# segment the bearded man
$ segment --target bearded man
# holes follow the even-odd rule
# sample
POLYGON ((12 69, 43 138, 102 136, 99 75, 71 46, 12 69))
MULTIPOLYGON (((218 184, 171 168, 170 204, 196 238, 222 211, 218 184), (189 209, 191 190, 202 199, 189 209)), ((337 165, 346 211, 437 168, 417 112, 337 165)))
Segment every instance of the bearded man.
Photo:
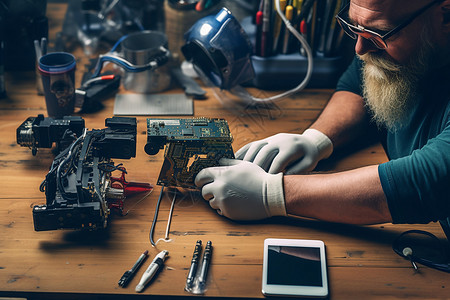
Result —
POLYGON ((425 223, 447 219, 450 214, 450 0, 352 0, 335 16, 346 33, 356 40, 355 49, 356 57, 339 81, 336 91, 318 119, 302 134, 280 134, 247 144, 236 153, 237 160, 222 160, 223 166, 204 169, 196 176, 196 185, 201 188, 203 197, 222 215, 234 220, 256 220, 278 215, 295 215, 327 221, 355 224, 394 223, 425 223), (379 133, 390 162, 332 174, 305 174, 316 166, 319 160, 329 157, 334 150, 375 131, 379 133))

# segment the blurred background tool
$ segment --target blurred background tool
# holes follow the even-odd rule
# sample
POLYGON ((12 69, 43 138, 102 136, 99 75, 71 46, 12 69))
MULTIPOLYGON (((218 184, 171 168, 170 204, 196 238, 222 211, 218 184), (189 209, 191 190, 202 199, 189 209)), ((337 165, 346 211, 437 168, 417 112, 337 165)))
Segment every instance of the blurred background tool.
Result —
POLYGON ((175 67, 171 68, 171 75, 175 78, 175 79, 183 88, 187 97, 188 96, 195 98, 193 99, 206 99, 206 91, 202 89, 198 83, 192 78, 184 74, 181 68, 179 67, 175 67))
POLYGON ((36 66, 34 40, 40 41, 43 37, 48 38, 48 21, 46 15, 47 0, 25 0, 3 1, 0 1, 0 29, 2 32, 0 36, 3 36, 5 58, 4 62, 6 71, 11 70, 17 71, 34 70, 36 66))
POLYGON ((66 13, 62 30, 55 43, 58 47, 57 51, 70 51, 75 47, 79 45, 83 47, 85 54, 90 55, 94 54, 104 48, 108 49, 118 40, 124 35, 138 31, 145 30, 163 30, 163 8, 161 0, 68 0, 68 7, 66 13))
POLYGON ((181 48, 184 44, 184 35, 195 22, 204 17, 218 12, 223 5, 222 0, 207 1, 203 4, 199 6, 200 10, 196 10, 196 6, 199 1, 195 0, 186 0, 182 1, 176 0, 166 0, 164 3, 165 31, 168 38, 169 50, 171 51, 174 62, 180 62, 184 60, 184 57, 181 52, 181 48))

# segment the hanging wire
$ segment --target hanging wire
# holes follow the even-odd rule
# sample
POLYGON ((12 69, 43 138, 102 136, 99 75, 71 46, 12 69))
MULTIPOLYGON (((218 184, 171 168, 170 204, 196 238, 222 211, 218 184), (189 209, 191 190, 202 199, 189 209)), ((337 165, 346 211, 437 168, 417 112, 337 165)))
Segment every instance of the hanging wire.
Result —
POLYGON ((161 55, 155 57, 149 62, 145 64, 141 65, 136 65, 121 57, 115 53, 110 52, 104 55, 100 55, 94 72, 91 78, 95 78, 99 76, 102 70, 104 62, 111 62, 121 67, 127 71, 132 73, 139 72, 146 70, 152 70, 157 68, 164 64, 169 60, 170 56, 170 51, 165 48, 160 46, 161 55))
POLYGON ((313 67, 313 56, 312 51, 308 43, 301 33, 300 33, 294 28, 289 20, 285 16, 281 9, 279 1, 275 1, 275 5, 277 13, 284 23, 286 27, 294 36, 301 44, 305 52, 307 57, 308 63, 306 74, 302 82, 294 88, 283 93, 273 96, 266 98, 261 98, 255 97, 251 95, 245 90, 236 88, 232 92, 248 101, 252 101, 258 103, 274 101, 280 100, 287 97, 292 95, 302 90, 306 87, 310 80, 312 75, 313 67))
POLYGON ((176 200, 177 191, 178 190, 174 189, 174 195, 172 200, 167 223, 166 228, 165 237, 163 238, 159 238, 155 243, 156 246, 160 241, 168 242, 170 242, 173 240, 169 239, 170 228, 172 220, 173 213, 176 200))
POLYGON ((126 212, 121 215, 123 216, 127 216, 129 213, 131 211, 140 203, 152 193, 153 189, 153 188, 148 192, 135 203, 128 209, 127 210, 126 212))
POLYGON ((169 213, 168 221, 167 223, 165 236, 165 240, 169 240, 169 235, 170 227, 172 219, 174 207, 176 200, 177 191, 175 188, 174 193, 174 195, 172 201, 169 213))
POLYGON ((164 186, 165 185, 162 185, 160 194, 156 205, 155 212, 151 227, 149 235, 149 238, 152 245, 154 248, 156 245, 156 244, 153 239, 154 231, 158 215, 160 204, 163 196, 164 186))

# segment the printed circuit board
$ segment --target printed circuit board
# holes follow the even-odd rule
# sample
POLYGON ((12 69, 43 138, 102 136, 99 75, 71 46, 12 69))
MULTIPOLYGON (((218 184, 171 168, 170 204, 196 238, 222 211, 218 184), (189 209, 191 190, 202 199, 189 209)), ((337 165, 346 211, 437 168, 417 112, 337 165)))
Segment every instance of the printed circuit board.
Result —
POLYGON ((234 153, 231 145, 233 140, 227 121, 223 119, 202 117, 204 118, 180 119, 147 119, 147 143, 145 147, 145 152, 150 155, 154 155, 166 146, 163 165, 160 172, 157 184, 171 187, 196 188, 194 182, 195 176, 204 168, 218 165, 219 159, 223 157, 230 158, 234 158, 234 153))

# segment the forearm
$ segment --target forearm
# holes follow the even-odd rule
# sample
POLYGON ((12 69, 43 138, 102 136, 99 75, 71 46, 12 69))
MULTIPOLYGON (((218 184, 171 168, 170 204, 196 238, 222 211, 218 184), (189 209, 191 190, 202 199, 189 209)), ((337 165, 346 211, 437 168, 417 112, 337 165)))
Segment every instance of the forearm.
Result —
POLYGON ((353 224, 374 224, 379 223, 392 222, 385 196, 382 189, 377 170, 378 166, 375 165, 344 172, 329 174, 293 175, 284 177, 284 192, 286 203, 287 214, 317 219, 330 222, 335 222, 353 224))
POLYGON ((347 143, 361 135, 368 130, 369 122, 365 109, 363 100, 360 96, 350 92, 340 91, 335 93, 334 93, 329 102, 317 120, 312 124, 310 128, 316 129, 328 136, 333 143, 334 148, 336 148, 347 143))

